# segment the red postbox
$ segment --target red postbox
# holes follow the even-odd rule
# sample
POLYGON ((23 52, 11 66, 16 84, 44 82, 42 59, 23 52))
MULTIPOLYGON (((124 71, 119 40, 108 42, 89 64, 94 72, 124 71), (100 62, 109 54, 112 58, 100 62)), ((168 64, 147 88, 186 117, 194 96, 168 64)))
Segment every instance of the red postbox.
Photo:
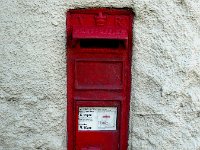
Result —
POLYGON ((132 43, 132 30, 133 16, 132 11, 128 10, 101 8, 96 9, 89 9, 69 10, 67 13, 67 141, 67 146, 68 150, 127 150, 129 115, 131 79, 131 65, 132 43))

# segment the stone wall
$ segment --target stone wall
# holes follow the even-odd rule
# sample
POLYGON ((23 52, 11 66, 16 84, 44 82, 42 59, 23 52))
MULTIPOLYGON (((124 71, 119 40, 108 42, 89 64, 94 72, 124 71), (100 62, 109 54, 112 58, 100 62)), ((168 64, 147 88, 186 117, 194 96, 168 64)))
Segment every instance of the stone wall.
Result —
POLYGON ((66 95, 66 87, 65 40, 65 18, 66 4, 61 0, 53 1, 55 0, 21 0, 1 0, 0 3, 0 59, 0 150, 26 150, 39 149, 58 150, 65 149, 65 127, 66 121, 65 117, 66 95))
POLYGON ((196 150, 200 149, 200 1, 196 0, 105 0, 59 0, 55 1, 51 0, 37 0, 31 1, 27 0, 23 1, 17 0, 0 0, 0 65, 0 149, 5 150, 23 150, 38 149, 59 150, 66 149, 66 87, 65 32, 65 12, 70 8, 109 7, 121 8, 126 7, 132 8, 135 14, 133 33, 134 34, 132 68, 132 82, 129 141, 129 150, 178 150, 196 150))

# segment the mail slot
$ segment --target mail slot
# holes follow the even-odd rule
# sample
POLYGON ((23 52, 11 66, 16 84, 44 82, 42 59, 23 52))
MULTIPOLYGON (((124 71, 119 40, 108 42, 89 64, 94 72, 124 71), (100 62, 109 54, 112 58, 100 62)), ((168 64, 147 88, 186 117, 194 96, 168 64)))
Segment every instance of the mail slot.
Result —
POLYGON ((96 9, 85 9, 69 10, 67 13, 67 150, 127 150, 130 99, 131 77, 132 34, 133 14, 131 10, 100 8, 96 9))

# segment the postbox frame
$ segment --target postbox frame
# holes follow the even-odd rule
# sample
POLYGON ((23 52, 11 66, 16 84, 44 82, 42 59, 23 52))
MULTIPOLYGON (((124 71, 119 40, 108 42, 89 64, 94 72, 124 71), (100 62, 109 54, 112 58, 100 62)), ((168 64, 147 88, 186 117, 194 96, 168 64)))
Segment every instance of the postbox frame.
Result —
MULTIPOLYGON (((118 126, 120 126, 119 146, 119 150, 126 150, 128 143, 128 132, 129 116, 130 102, 131 80, 131 68, 132 46, 132 38, 133 34, 132 33, 133 19, 134 15, 132 10, 117 9, 101 8, 94 8, 90 9, 72 9, 67 12, 66 27, 67 25, 67 50, 68 48, 67 55, 67 100, 68 98, 67 105, 67 148, 70 150, 74 150, 75 146, 76 133, 77 125, 77 117, 74 116, 75 115, 77 116, 77 107, 80 105, 85 104, 85 102, 92 102, 92 104, 87 104, 87 106, 93 106, 101 100, 97 102, 98 98, 97 99, 81 98, 81 96, 75 96, 74 86, 77 86, 76 82, 73 78, 75 70, 74 66, 75 66, 76 61, 89 61, 91 54, 96 53, 105 53, 105 52, 109 54, 107 58, 112 58, 108 61, 123 61, 123 69, 125 69, 126 74, 123 78, 126 78, 126 82, 123 82, 123 87, 125 86, 127 90, 123 91, 123 95, 119 96, 115 99, 112 98, 115 96, 108 96, 102 100, 105 103, 103 104, 97 104, 97 106, 111 106, 112 101, 117 100, 120 104, 123 100, 123 108, 124 109, 120 108, 121 112, 118 117, 118 126), (105 49, 106 48, 91 49, 76 47, 76 52, 73 52, 73 45, 71 34, 71 14, 77 13, 78 14, 85 14, 98 13, 99 11, 108 12, 112 15, 125 15, 129 16, 130 20, 128 30, 129 30, 128 35, 128 43, 127 54, 122 53, 119 51, 116 52, 109 48, 105 49), (113 56, 119 54, 126 55, 126 60, 122 57, 118 58, 113 56), (77 56, 78 58, 75 62, 74 60, 77 56), (105 105, 107 101, 109 105, 105 105), (123 123, 122 121, 123 118, 123 123)), ((98 55, 98 59, 93 61, 103 60, 102 55, 98 55)), ((118 89, 112 89, 117 91, 118 89)), ((106 61, 105 59, 102 61, 106 61)))

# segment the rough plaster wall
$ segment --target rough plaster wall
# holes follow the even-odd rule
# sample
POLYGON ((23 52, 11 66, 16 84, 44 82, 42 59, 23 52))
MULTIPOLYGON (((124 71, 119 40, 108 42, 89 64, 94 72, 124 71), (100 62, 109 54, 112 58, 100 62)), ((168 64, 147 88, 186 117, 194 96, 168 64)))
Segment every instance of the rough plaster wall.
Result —
POLYGON ((163 149, 168 150, 200 150, 200 1, 198 0, 112 0, 74 0, 67 3, 67 8, 86 7, 129 7, 133 9, 135 13, 134 27, 133 31, 134 35, 133 49, 132 82, 131 105, 130 119, 129 150, 159 150, 163 149))
POLYGON ((65 149, 65 100, 66 90, 65 86, 66 82, 65 77, 65 9, 81 7, 131 7, 136 14, 134 22, 134 32, 132 76, 131 111, 129 142, 129 149, 140 150, 153 149, 195 150, 200 149, 200 36, 200 0, 128 0, 67 0, 67 3, 62 0, 37 0, 31 1, 27 0, 23 1, 17 0, 0 0, 0 59, 0 149, 6 150, 21 149, 47 149, 58 150, 65 149))
POLYGON ((66 78, 65 73, 66 69, 65 60, 65 19, 66 3, 62 0, 0 0, 0 150, 26 150, 37 149, 60 150, 65 149, 64 145, 65 145, 65 93, 66 78))

